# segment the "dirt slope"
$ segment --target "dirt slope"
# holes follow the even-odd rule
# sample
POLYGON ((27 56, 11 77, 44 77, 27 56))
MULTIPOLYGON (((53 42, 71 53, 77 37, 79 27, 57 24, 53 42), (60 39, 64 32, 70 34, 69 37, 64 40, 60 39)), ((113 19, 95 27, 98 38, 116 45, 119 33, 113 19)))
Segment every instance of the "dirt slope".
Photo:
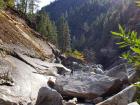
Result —
POLYGON ((37 33, 30 28, 23 19, 20 18, 10 13, 12 12, 8 11, 2 11, 1 9, 0 14, 0 49, 3 50, 4 50, 9 53, 14 53, 14 51, 27 55, 32 57, 46 59, 50 61, 51 61, 52 57, 54 56, 51 49, 47 43, 48 42, 42 41, 44 40, 36 37, 34 36, 37 36, 37 33))

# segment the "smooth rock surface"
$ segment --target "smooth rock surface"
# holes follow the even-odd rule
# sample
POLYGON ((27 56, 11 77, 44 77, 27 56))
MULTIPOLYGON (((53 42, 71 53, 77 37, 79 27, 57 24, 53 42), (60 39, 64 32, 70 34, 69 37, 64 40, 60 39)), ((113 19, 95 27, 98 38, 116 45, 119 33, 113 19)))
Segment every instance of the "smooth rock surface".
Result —
POLYGON ((78 105, 94 105, 92 104, 83 103, 81 104, 75 104, 78 105))
POLYGON ((77 98, 74 98, 70 100, 67 101, 69 102, 63 101, 63 105, 76 105, 77 101, 78 101, 77 98))
POLYGON ((61 64, 57 63, 51 63, 44 61, 41 60, 36 58, 32 58, 25 55, 23 55, 19 53, 15 52, 16 53, 18 57, 31 66, 36 69, 38 69, 38 73, 49 75, 56 76, 58 76, 58 73, 60 72, 63 73, 70 72, 72 71, 61 64), (61 71, 57 71, 59 70, 56 68, 61 68, 61 71))
POLYGON ((63 105, 62 100, 63 99, 59 93, 53 90, 51 90, 45 87, 41 87, 43 88, 40 88, 38 95, 37 101, 35 105, 63 105))
POLYGON ((134 103, 127 104, 130 105, 140 105, 136 102, 132 102, 134 103))
POLYGON ((119 84, 121 84, 120 80, 119 80, 115 78, 110 77, 98 74, 94 75, 90 73, 87 73, 79 72, 77 73, 72 74, 74 75, 68 76, 70 75, 62 76, 58 77, 56 80, 56 82, 54 88, 60 93, 64 96, 78 97, 81 98, 89 99, 93 99, 102 95, 110 93, 110 94, 115 92, 121 85, 119 84))
POLYGON ((131 85, 131 86, 128 87, 123 90, 117 94, 100 103, 96 105, 128 105, 128 103, 131 103, 135 95, 136 91, 136 87, 131 85))
POLYGON ((112 77, 118 78, 119 79, 124 82, 128 82, 128 78, 126 65, 125 64, 121 64, 121 65, 116 66, 107 71, 106 71, 105 75, 112 77))
MULTIPOLYGON (((6 56, 5 58, 1 58, 0 61, 3 61, 3 63, 0 63, 0 67, 3 68, 3 72, 9 70, 10 74, 11 74, 10 77, 12 80, 14 84, 13 86, 10 86, 6 84, 2 84, 0 87, 0 100, 2 100, 0 104, 1 105, 24 105, 31 104, 35 105, 36 101, 39 100, 44 103, 47 103, 47 105, 62 105, 62 98, 60 94, 53 90, 48 87, 47 82, 49 80, 49 76, 47 77, 44 76, 33 72, 37 71, 36 70, 30 66, 23 62, 18 59, 11 56, 6 56), (55 99, 55 103, 53 102, 55 99), (9 65, 6 64, 8 63, 9 65), (6 65, 8 66, 5 66, 6 65)), ((42 104, 36 103, 38 104, 36 105, 44 105, 42 104)))

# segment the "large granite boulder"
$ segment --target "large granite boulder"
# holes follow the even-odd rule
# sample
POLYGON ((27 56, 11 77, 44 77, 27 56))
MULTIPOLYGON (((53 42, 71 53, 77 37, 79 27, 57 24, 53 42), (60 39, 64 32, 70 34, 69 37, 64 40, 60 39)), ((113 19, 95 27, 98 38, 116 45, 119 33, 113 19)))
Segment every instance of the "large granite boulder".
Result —
POLYGON ((78 105, 92 105, 94 104, 82 103, 80 104, 75 104, 78 105))
POLYGON ((106 94, 107 95, 114 93, 121 87, 121 81, 118 79, 102 75, 98 74, 93 75, 93 74, 90 73, 78 72, 70 76, 69 75, 63 76, 61 76, 56 79, 56 84, 55 82, 54 89, 55 89, 64 96, 74 97, 88 99, 93 99, 95 98, 106 94))
POLYGON ((117 94, 100 103, 96 105, 128 105, 128 103, 131 103, 136 93, 136 87, 132 85, 128 87, 123 90, 117 94))
POLYGON ((65 74, 66 72, 70 72, 72 71, 61 64, 57 63, 51 63, 44 61, 40 60, 42 59, 32 58, 27 56, 19 53, 17 52, 15 52, 16 56, 20 59, 25 62, 29 65, 38 70, 37 71, 37 72, 43 74, 54 76, 58 76, 60 74, 65 74))
POLYGON ((118 65, 110 69, 105 72, 105 75, 112 77, 118 78, 119 79, 125 84, 127 84, 134 81, 136 76, 136 72, 135 68, 131 65, 125 64, 122 64, 118 65))
POLYGON ((0 58, 0 71, 1 69, 0 78, 0 105, 35 105, 36 102, 36 105, 62 105, 62 99, 61 95, 54 90, 48 87, 47 82, 49 80, 49 76, 46 76, 36 73, 36 70, 32 67, 24 62, 14 57, 10 56, 6 56, 5 58, 0 58))
POLYGON ((121 64, 121 65, 116 66, 107 71, 106 71, 105 75, 112 77, 118 78, 119 79, 124 82, 128 82, 128 78, 126 65, 125 64, 121 64))
POLYGON ((62 100, 62 99, 61 95, 57 92, 53 90, 50 90, 50 89, 46 87, 43 87, 39 89, 37 101, 35 105, 63 105, 62 100))
POLYGON ((130 103, 127 105, 140 105, 136 102, 132 102, 134 103, 130 103))

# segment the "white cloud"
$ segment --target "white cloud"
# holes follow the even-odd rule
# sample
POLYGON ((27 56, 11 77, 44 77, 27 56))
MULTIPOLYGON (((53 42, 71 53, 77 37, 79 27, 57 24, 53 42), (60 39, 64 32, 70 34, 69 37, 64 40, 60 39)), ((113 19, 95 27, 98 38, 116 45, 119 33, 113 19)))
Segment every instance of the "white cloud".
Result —
POLYGON ((38 0, 40 1, 39 4, 39 9, 40 9, 44 6, 48 5, 55 0, 38 0))

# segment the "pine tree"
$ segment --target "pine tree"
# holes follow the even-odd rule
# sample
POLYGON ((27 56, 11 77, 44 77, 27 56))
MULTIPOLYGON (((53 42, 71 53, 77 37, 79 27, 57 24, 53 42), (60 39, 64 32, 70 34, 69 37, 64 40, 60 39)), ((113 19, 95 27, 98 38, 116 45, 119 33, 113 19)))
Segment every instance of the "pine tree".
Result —
POLYGON ((15 4, 15 0, 0 0, 0 9, 2 9, 8 7, 13 7, 15 4))
POLYGON ((46 37, 47 37, 47 39, 51 42, 56 45, 57 43, 57 31, 55 30, 57 30, 54 22, 51 21, 49 17, 45 12, 41 12, 40 14, 39 12, 39 15, 37 19, 37 30, 38 32, 46 37))
POLYGON ((90 27, 89 27, 87 22, 85 22, 83 26, 83 30, 86 32, 88 32, 90 27))
POLYGON ((58 43, 59 47, 62 51, 63 53, 70 50, 71 48, 71 40, 69 27, 68 23, 65 18, 64 16, 61 16, 59 21, 58 28, 58 43))
POLYGON ((28 13, 29 15, 33 15, 35 11, 35 10, 38 6, 38 2, 40 1, 37 0, 21 0, 17 1, 17 9, 21 11, 26 14, 28 13))
POLYGON ((81 34, 79 41, 79 43, 80 47, 84 45, 86 40, 85 35, 83 34, 81 34))
POLYGON ((27 13, 28 7, 28 0, 19 0, 17 3, 17 9, 23 12, 23 13, 27 13))
POLYGON ((64 51, 69 51, 71 48, 71 40, 69 27, 67 21, 66 21, 64 25, 64 51))
POLYGON ((36 0, 28 0, 29 4, 28 2, 29 7, 28 7, 30 15, 33 15, 35 11, 38 6, 38 2, 40 1, 36 0))
POLYGON ((6 6, 13 7, 15 3, 15 0, 4 0, 4 1, 6 4, 6 6))
POLYGON ((50 39, 54 45, 55 44, 57 46, 58 46, 57 37, 57 28, 55 24, 55 22, 51 22, 50 20, 50 33, 48 34, 50 37, 50 39))
POLYGON ((32 15, 34 12, 35 6, 34 8, 35 2, 34 0, 29 0, 29 13, 32 15))
POLYGON ((43 35, 46 35, 46 27, 45 18, 46 18, 44 14, 44 12, 41 12, 37 18, 37 28, 36 28, 39 33, 43 35))

